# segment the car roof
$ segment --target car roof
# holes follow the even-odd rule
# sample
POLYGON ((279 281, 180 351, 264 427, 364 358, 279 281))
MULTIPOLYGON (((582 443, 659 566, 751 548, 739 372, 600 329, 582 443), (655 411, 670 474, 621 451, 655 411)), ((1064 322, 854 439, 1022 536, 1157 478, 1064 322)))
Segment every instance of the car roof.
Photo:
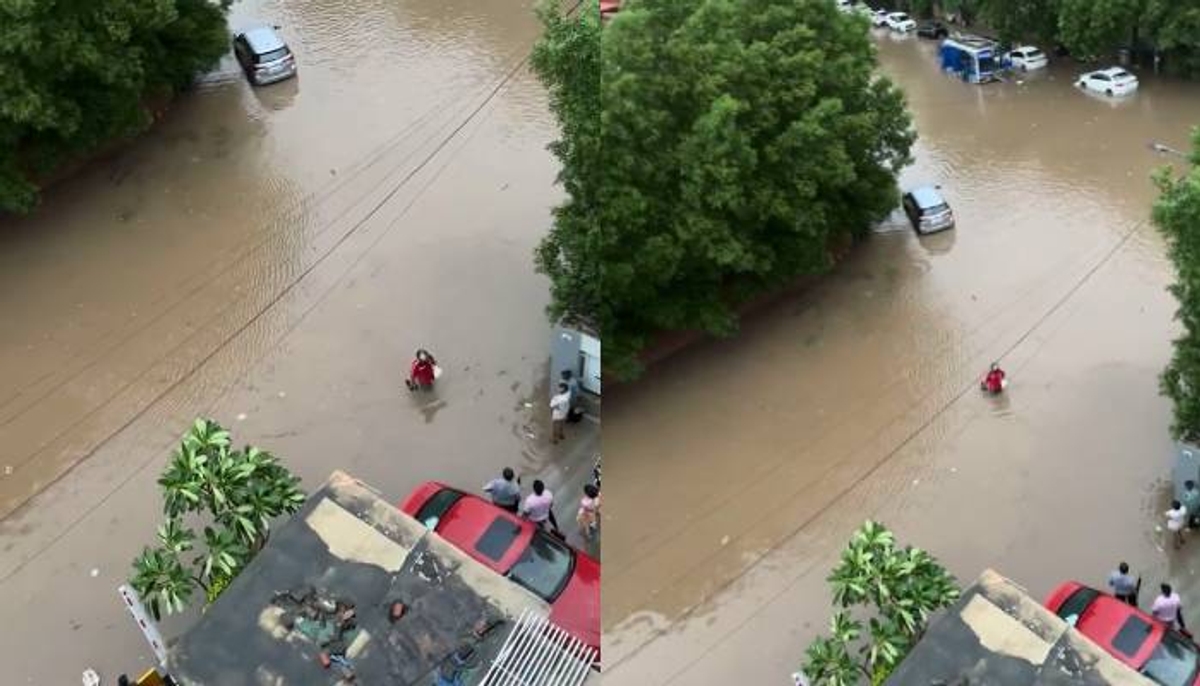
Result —
POLYGON ((260 54, 267 53, 286 47, 285 44, 272 27, 264 26, 260 26, 249 29, 243 32, 243 36, 251 48, 256 52, 260 54))
POLYGON ((441 518, 436 527, 437 533, 470 556, 501 574, 507 573, 529 545, 533 535, 534 524, 473 494, 465 493, 441 518), (513 540, 499 560, 492 559, 476 550, 476 545, 483 535, 496 519, 508 520, 516 529, 513 540))
POLYGON ((1035 46, 1027 45, 1022 45, 1015 48, 1014 52, 1018 51, 1025 52, 1032 51, 1041 52, 1041 50, 1035 46))
POLYGON ((1076 629, 1090 639, 1096 642, 1120 660, 1133 667, 1139 668, 1147 661, 1155 646, 1161 642, 1165 629, 1162 624, 1138 609, 1105 593, 1100 593, 1084 611, 1076 624, 1076 629), (1135 655, 1128 656, 1113 648, 1114 639, 1130 616, 1137 616, 1151 627, 1150 632, 1135 655))
POLYGON ((1129 74, 1126 69, 1118 67, 1110 67, 1110 68, 1099 70, 1093 73, 1101 73, 1106 74, 1110 76, 1127 75, 1133 76, 1129 74))
POLYGON ((939 206, 947 203, 934 186, 923 186, 913 189, 909 194, 921 209, 939 206))

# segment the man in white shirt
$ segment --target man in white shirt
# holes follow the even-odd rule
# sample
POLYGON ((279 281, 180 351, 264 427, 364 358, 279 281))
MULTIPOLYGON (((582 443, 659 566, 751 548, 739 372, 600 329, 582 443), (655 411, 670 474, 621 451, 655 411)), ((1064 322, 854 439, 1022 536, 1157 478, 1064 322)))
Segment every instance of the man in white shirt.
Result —
POLYGON ((565 439, 564 427, 570 411, 571 399, 569 388, 566 383, 558 383, 558 393, 552 397, 549 404, 552 415, 552 444, 565 439))
POLYGON ((559 527, 553 512, 553 494, 547 489, 541 480, 535 480, 532 485, 533 492, 526 497, 521 509, 521 514, 529 520, 545 529, 548 523, 557 532, 559 527))

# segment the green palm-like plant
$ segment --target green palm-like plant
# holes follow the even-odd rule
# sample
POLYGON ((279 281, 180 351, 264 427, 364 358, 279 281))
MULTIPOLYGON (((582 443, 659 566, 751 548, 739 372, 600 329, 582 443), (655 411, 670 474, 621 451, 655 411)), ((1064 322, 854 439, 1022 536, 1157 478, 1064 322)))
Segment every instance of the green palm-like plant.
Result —
POLYGON ((869 521, 856 531, 828 579, 836 608, 830 627, 830 636, 817 638, 806 652, 804 671, 815 684, 838 686, 862 683, 881 684, 920 638, 932 613, 953 603, 960 592, 952 576, 926 551, 913 547, 897 548, 893 534, 881 524, 869 521), (849 614, 856 609, 870 617, 864 625, 849 614))
POLYGON ((159 480, 166 520, 158 529, 158 548, 147 548, 134 562, 133 586, 149 603, 156 619, 164 608, 169 615, 184 610, 196 586, 204 589, 208 602, 212 602, 266 543, 273 518, 297 512, 306 498, 298 479, 270 453, 250 445, 241 450, 233 450, 229 432, 212 420, 197 419, 181 440, 159 480), (185 565, 181 555, 195 548, 197 535, 184 523, 187 516, 205 521, 202 552, 185 565))

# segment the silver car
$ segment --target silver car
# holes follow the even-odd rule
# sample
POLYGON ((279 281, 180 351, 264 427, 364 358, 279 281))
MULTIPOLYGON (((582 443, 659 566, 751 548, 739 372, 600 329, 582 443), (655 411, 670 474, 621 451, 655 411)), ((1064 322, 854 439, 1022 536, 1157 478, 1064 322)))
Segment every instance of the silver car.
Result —
POLYGON ((263 26, 250 29, 234 35, 233 46, 235 56, 252 84, 258 86, 277 82, 296 76, 297 69, 293 53, 272 27, 263 26))

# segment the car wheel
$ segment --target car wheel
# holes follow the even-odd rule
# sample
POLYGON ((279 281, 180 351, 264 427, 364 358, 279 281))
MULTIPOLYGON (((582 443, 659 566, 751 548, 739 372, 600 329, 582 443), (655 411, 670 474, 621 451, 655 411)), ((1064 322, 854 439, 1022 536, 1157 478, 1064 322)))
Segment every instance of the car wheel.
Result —
POLYGON ((1105 94, 1110 97, 1113 96, 1113 91, 1110 89, 1106 89, 1105 94))

